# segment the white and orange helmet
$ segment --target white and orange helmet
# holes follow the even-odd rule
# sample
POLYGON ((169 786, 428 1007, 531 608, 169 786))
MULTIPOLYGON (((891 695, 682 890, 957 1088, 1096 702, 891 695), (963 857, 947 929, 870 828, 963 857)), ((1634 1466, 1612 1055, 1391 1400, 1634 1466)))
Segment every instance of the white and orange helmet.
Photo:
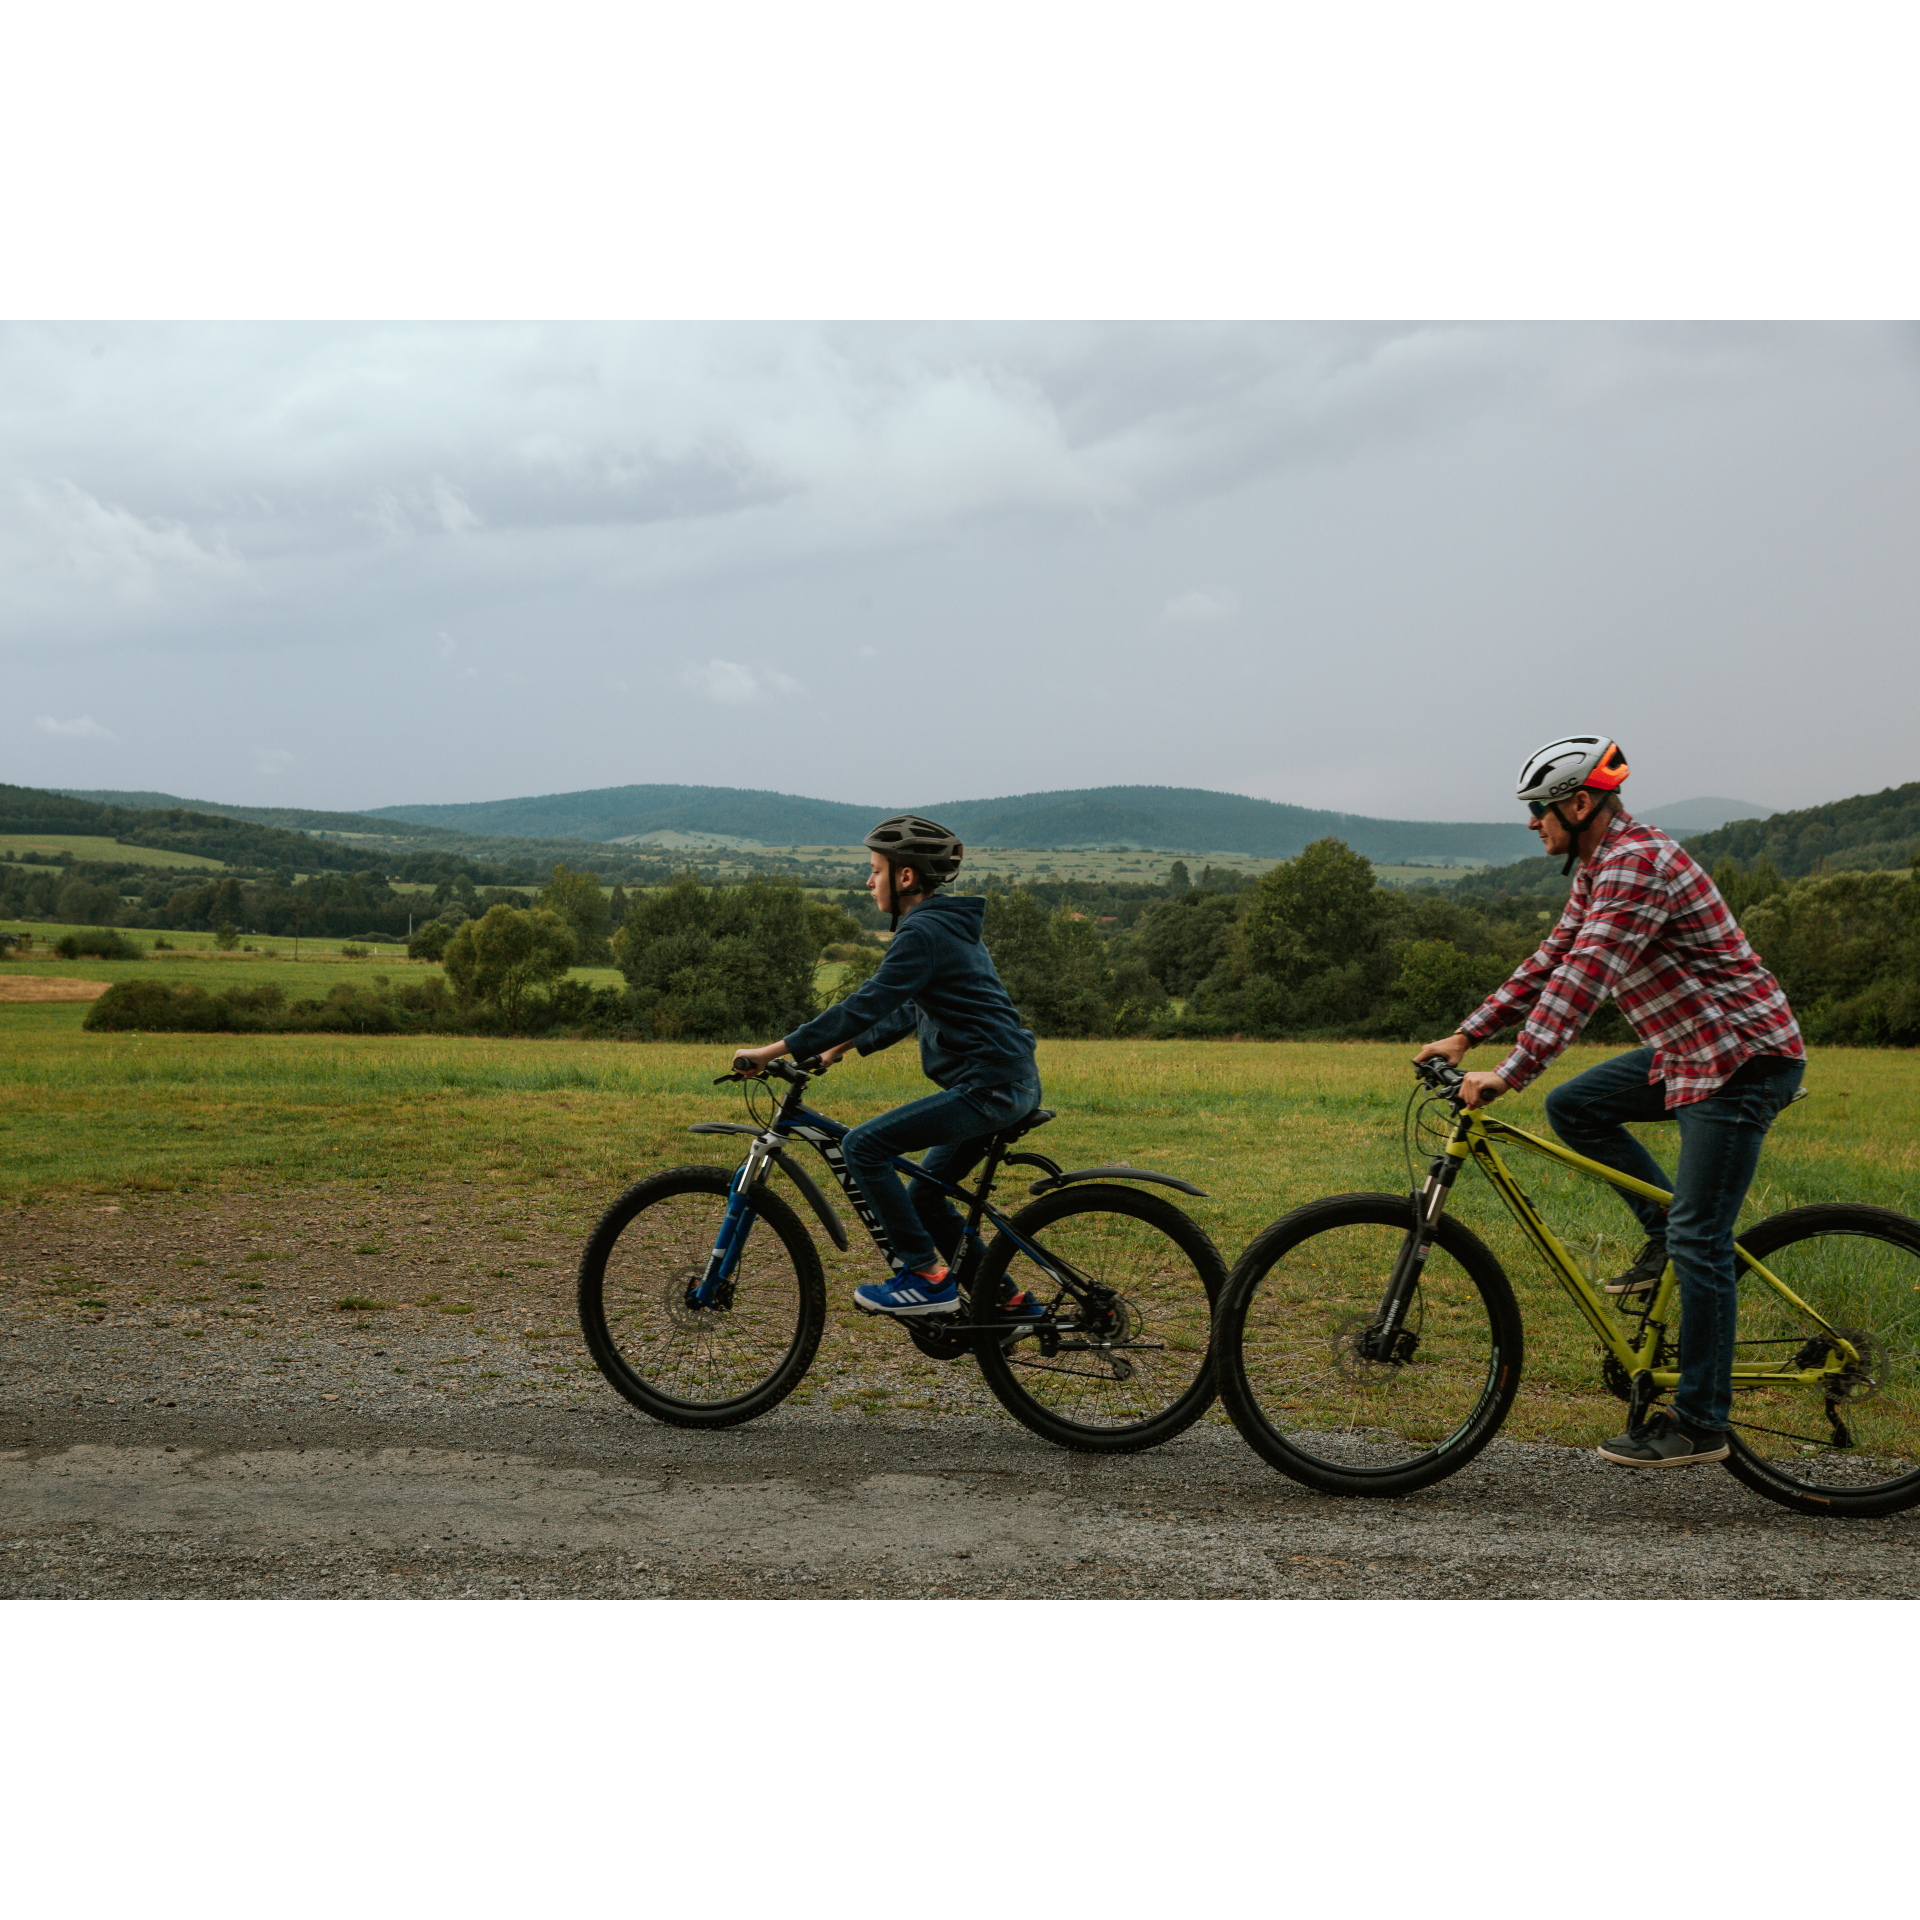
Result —
POLYGON ((1522 765, 1517 780, 1517 798, 1527 804, 1536 817, 1583 788, 1603 793, 1617 791, 1631 772, 1621 747, 1607 736, 1565 736, 1532 753, 1522 765))

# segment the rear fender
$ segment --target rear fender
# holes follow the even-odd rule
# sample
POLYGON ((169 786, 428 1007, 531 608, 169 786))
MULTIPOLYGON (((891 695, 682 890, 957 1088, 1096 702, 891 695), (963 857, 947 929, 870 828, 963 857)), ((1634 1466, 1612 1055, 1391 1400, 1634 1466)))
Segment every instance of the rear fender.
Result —
POLYGON ((1114 1180, 1144 1182, 1167 1186, 1197 1197, 1209 1197, 1206 1191, 1177 1177, 1123 1163, 1063 1171, 1056 1170, 1049 1177, 1031 1184, 1029 1192, 1038 1195, 1063 1188, 1071 1184, 1099 1180, 1114 1180))

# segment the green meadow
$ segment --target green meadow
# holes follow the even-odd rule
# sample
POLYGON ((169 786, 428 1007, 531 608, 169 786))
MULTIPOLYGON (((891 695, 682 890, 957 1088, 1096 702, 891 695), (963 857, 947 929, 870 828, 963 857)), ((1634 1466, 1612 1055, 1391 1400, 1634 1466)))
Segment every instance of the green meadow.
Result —
POLYGON ((105 836, 30 832, 0 832, 0 858, 11 858, 27 851, 46 854, 71 853, 78 862, 111 862, 134 865, 188 869, 223 869, 225 863, 210 857, 130 845, 105 836))
MULTIPOLYGON (((660 1166, 725 1159, 725 1143, 685 1133, 693 1120, 744 1117, 741 1090, 711 1084, 728 1063, 724 1047, 463 1038, 84 1034, 83 1004, 0 1004, 0 1199, 11 1203, 119 1192, 274 1191, 303 1183, 470 1183, 495 1195, 566 1196, 589 1218, 599 1199, 660 1166)), ((1208 1190, 1189 1206, 1231 1260, 1260 1226, 1307 1199, 1353 1189, 1405 1192, 1410 1174, 1403 1144, 1409 1048, 1384 1044, 1042 1041, 1047 1101, 1061 1115, 1031 1142, 1068 1166, 1127 1161, 1176 1173, 1208 1190)), ((1814 1055, 1808 1093, 1775 1127, 1749 1205, 1749 1216, 1815 1200, 1854 1199, 1920 1213, 1920 1057, 1908 1051, 1829 1049, 1814 1055)), ((1612 1430, 1618 1406, 1600 1390, 1594 1344, 1532 1259, 1489 1190, 1468 1174, 1453 1208, 1491 1242, 1515 1281, 1527 1323, 1528 1361, 1512 1433, 1582 1442, 1612 1430)), ((1542 1162, 1526 1160, 1520 1177, 1566 1240, 1607 1272, 1631 1257, 1638 1230, 1612 1196, 1542 1162)), ((924 1092, 911 1047, 840 1065, 816 1087, 816 1104, 852 1122, 924 1092)), ((1544 1130, 1540 1084, 1502 1105, 1505 1118, 1544 1130)), ((1603 1058, 1603 1049, 1575 1048, 1545 1084, 1603 1058)), ((302 961, 323 981, 374 962, 302 961)), ((181 967, 244 969, 245 960, 180 960, 181 967)), ((864 1270, 857 1256, 829 1262, 849 1283, 864 1270)), ((1671 1138, 1646 1130, 1657 1155, 1671 1138)))
MULTIPOLYGON (((744 1117, 741 1090, 711 1084, 728 1063, 725 1047, 428 1036, 88 1034, 86 1002, 0 1001, 0 1204, 125 1193, 273 1192, 300 1185, 468 1184, 493 1196, 562 1205, 584 1223, 623 1185, 659 1167, 727 1158, 725 1142, 686 1134, 694 1120, 744 1117)), ((1411 1177, 1403 1135, 1411 1080, 1408 1046, 1344 1043, 1049 1040, 1039 1046, 1047 1100, 1060 1114, 1031 1144, 1069 1167, 1124 1161, 1176 1173, 1208 1191, 1188 1204, 1230 1261, 1267 1221, 1312 1198, 1355 1189, 1405 1192, 1411 1177)), ((1920 1053, 1826 1048, 1813 1054, 1804 1099, 1776 1124, 1748 1205, 1748 1217, 1815 1200, 1856 1199, 1920 1215, 1920 1053)), ((1619 1407, 1599 1387, 1595 1347, 1486 1188, 1469 1172, 1452 1207, 1494 1246, 1517 1286, 1526 1322, 1529 1360, 1510 1432, 1582 1442, 1615 1430, 1619 1407)), ((437 971, 390 948, 349 959, 331 942, 260 940, 255 951, 216 952, 208 935, 168 935, 175 948, 128 961, 61 961, 47 950, 62 929, 34 926, 35 949, 0 965, 0 979, 115 980, 133 975, 224 985, 279 981, 290 996, 321 996, 341 981, 437 971)), ((1639 1230, 1612 1195, 1524 1155, 1518 1175, 1566 1241, 1604 1273, 1627 1264, 1639 1230)), ((816 1087, 816 1104, 851 1123, 925 1092, 912 1047, 839 1066, 816 1087)), ((1501 1105, 1502 1117, 1542 1131, 1545 1088, 1604 1056, 1606 1049, 1574 1048, 1545 1081, 1501 1105)), ((872 1260, 829 1255, 836 1285, 865 1277, 872 1260)), ((1656 1157, 1671 1152, 1670 1130, 1646 1129, 1656 1157)), ((579 969, 579 977, 614 985, 614 969, 579 969)))

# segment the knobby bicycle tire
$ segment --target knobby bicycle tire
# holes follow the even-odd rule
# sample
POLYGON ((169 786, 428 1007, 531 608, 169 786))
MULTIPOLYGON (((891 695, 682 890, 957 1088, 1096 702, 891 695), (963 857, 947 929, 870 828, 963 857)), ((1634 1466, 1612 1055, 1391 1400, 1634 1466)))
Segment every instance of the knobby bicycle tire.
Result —
POLYGON ((1003 1233, 990 1245, 971 1289, 976 1302, 996 1303, 1009 1291, 1032 1290, 1048 1310, 1059 1347, 1049 1355, 1043 1335, 1027 1331, 1003 1345, 981 1338, 975 1349, 985 1383, 1006 1411, 1033 1432, 1061 1447, 1088 1452, 1132 1452, 1159 1445, 1197 1422, 1215 1397, 1209 1345, 1212 1313, 1225 1279, 1225 1263, 1206 1232, 1179 1208, 1156 1196, 1119 1185, 1074 1185, 1042 1197, 1011 1218, 1011 1226, 1025 1239, 1118 1295, 1104 1322, 1093 1325, 1073 1296, 1046 1281, 1040 1269, 1003 1233))
MULTIPOLYGON (((1857 1348, 1861 1359, 1818 1388, 1795 1383, 1739 1389, 1734 1396, 1727 1469, 1748 1488, 1798 1512, 1839 1517, 1873 1517, 1920 1505, 1920 1222, 1887 1209, 1857 1204, 1818 1204, 1771 1215, 1740 1235, 1738 1242, 1857 1348)), ((1817 1323, 1744 1267, 1739 1277, 1735 1364, 1820 1364, 1825 1337, 1817 1323)))
POLYGON ((778 1405, 803 1378, 814 1357, 825 1324, 825 1287, 819 1255, 804 1226, 783 1199, 763 1188, 753 1196, 754 1217, 738 1263, 730 1305, 701 1310, 686 1306, 686 1289, 703 1275, 732 1191, 732 1169, 684 1166, 657 1174, 625 1191, 605 1212, 582 1253, 578 1291, 579 1316, 589 1351, 607 1381, 631 1403, 659 1421, 682 1427, 717 1428, 740 1424, 778 1405))
POLYGON ((1459 1470, 1489 1442, 1510 1409, 1524 1349, 1519 1313, 1506 1273, 1488 1247, 1460 1222, 1443 1214, 1404 1325, 1414 1339, 1391 1359, 1369 1358, 1362 1347, 1413 1219, 1408 1196, 1357 1192, 1310 1203, 1274 1222, 1251 1242, 1232 1271, 1215 1320, 1215 1368, 1223 1404, 1241 1435, 1271 1465, 1322 1493, 1385 1497, 1425 1487, 1459 1470))

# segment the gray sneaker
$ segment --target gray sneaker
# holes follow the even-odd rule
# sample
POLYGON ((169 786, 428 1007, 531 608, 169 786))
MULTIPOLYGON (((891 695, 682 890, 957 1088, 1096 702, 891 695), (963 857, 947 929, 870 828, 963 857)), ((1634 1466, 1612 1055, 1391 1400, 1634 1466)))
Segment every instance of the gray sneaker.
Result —
POLYGON ((1668 1263, 1668 1251, 1665 1237, 1649 1238, 1631 1266, 1615 1278, 1604 1283, 1603 1290, 1608 1295, 1617 1296, 1649 1294, 1656 1288, 1668 1263))
POLYGON ((1598 1447, 1600 1456, 1612 1463, 1637 1467, 1685 1466, 1725 1461, 1731 1452, 1725 1434, 1703 1434, 1687 1427, 1663 1410, 1645 1423, 1598 1447))

